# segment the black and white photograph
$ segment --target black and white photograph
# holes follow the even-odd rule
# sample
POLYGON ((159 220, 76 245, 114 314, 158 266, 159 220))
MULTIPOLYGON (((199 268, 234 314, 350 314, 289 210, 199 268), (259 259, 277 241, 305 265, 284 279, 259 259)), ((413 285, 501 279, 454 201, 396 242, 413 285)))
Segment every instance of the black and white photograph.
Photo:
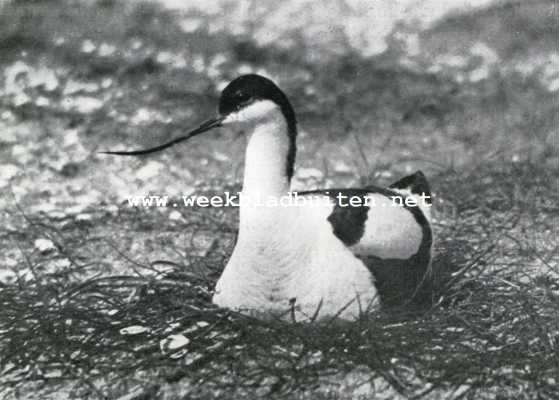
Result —
POLYGON ((0 400, 173 400, 210 399, 331 400, 559 400, 559 0, 0 0, 0 400))

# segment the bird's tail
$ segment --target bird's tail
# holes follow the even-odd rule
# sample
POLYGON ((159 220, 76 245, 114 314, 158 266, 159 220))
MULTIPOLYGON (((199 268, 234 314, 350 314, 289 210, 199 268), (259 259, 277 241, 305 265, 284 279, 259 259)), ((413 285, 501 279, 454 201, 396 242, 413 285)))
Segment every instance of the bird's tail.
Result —
POLYGON ((429 221, 431 220, 431 209, 432 199, 430 186, 424 174, 419 170, 412 174, 407 176, 395 182, 389 186, 389 188, 403 195, 409 196, 413 197, 424 214, 429 221))

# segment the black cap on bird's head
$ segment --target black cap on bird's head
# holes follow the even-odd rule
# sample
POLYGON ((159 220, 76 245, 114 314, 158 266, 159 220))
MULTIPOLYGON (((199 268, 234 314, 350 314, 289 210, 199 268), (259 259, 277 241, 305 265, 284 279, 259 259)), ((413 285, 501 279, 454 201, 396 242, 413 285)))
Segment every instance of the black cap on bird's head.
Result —
POLYGON ((124 155, 144 155, 163 150, 185 140, 202 133, 221 126, 234 122, 242 122, 248 120, 244 114, 240 117, 243 111, 247 109, 252 105, 260 101, 270 101, 280 108, 285 118, 287 124, 287 128, 293 155, 289 158, 294 158, 296 130, 296 121, 294 112, 292 107, 284 93, 269 79, 259 75, 253 74, 247 74, 239 77, 230 82, 221 93, 218 110, 219 112, 218 116, 203 123, 197 128, 184 135, 169 142, 152 148, 142 150, 130 151, 112 151, 102 152, 103 154, 124 155))

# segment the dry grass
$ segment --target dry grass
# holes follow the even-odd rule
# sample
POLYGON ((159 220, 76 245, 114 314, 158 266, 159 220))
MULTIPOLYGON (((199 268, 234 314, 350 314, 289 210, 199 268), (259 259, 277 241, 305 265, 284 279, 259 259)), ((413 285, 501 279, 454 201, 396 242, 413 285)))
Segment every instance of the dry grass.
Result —
MULTIPOLYGON (((185 258, 191 268, 169 262, 170 271, 159 274, 153 272, 154 265, 134 264, 137 275, 117 276, 97 275, 87 279, 76 279, 89 266, 79 261, 66 268, 48 274, 31 267, 37 262, 29 257, 32 277, 2 287, 0 318, 4 322, 0 336, 4 394, 13 393, 18 387, 55 390, 73 387, 75 397, 115 398, 134 390, 160 398, 175 398, 181 390, 191 398, 254 396, 303 398, 310 393, 328 393, 358 373, 361 385, 369 383, 369 394, 379 387, 380 393, 399 393, 402 397, 485 398, 556 398, 557 389, 559 322, 556 311, 559 304, 559 279, 555 268, 557 247, 545 249, 541 239, 533 249, 525 231, 535 224, 553 229, 557 222, 557 193, 547 186, 550 174, 530 164, 505 167, 488 165, 469 176, 441 175, 435 183, 441 192, 455 193, 456 216, 442 215, 435 266, 436 276, 433 306, 423 311, 390 310, 366 316, 357 323, 324 322, 313 324, 291 324, 259 321, 216 308, 210 304, 210 292, 229 249, 217 244, 205 256, 185 258), (174 359, 160 350, 160 341, 172 334, 184 334, 190 341, 183 356, 174 359), (506 192, 521 182, 527 193, 537 193, 539 198, 550 200, 544 205, 527 204, 506 192), (122 335, 121 328, 141 325, 149 330, 135 335, 122 335), (505 207, 498 200, 501 192, 511 203, 505 207)), ((74 246, 63 238, 76 236, 77 231, 68 228, 61 235, 61 248, 74 246)), ((344 390, 348 399, 355 388, 346 383, 344 390)), ((547 239, 557 245, 552 233, 547 239)))
MULTIPOLYGON (((557 97, 545 91, 536 78, 494 72, 484 83, 459 85, 447 74, 433 74, 401 67, 396 50, 369 60, 351 51, 320 64, 307 61, 304 43, 294 42, 293 48, 259 47, 249 37, 181 32, 173 16, 147 4, 127 6, 111 1, 68 7, 64 1, 18 3, 0 18, 1 68, 22 59, 29 64, 65 69, 67 78, 88 83, 112 78, 112 86, 87 95, 110 98, 101 109, 86 115, 62 108, 64 82, 49 94, 42 88, 25 88, 30 97, 50 96, 50 107, 41 107, 32 102, 18 107, 4 94, 0 104, 14 115, 16 136, 28 159, 11 151, 14 143, 0 141, 0 155, 26 172, 12 180, 15 202, 7 189, 2 201, 0 237, 2 272, 12 270, 15 278, 0 284, 0 394, 7 398, 70 398, 151 399, 264 397, 269 398, 378 398, 551 399, 559 397, 557 381, 559 374, 559 284, 558 201, 557 97), (300 161, 323 171, 322 184, 392 180, 409 167, 427 169, 437 196, 435 207, 436 256, 430 306, 421 310, 382 310, 352 324, 333 322, 298 324, 260 321, 215 308, 209 301, 214 284, 231 251, 236 231, 236 209, 178 209, 183 217, 171 220, 167 209, 136 209, 117 202, 112 177, 158 194, 176 186, 177 179, 196 191, 238 191, 237 154, 221 160, 215 152, 227 153, 231 143, 195 143, 157 159, 166 167, 154 179, 139 179, 135 173, 152 160, 108 162, 93 155, 99 147, 151 144, 174 135, 197 118, 214 111, 217 81, 190 64, 175 70, 157 59, 160 51, 202 55, 208 59, 225 54, 220 79, 233 78, 240 63, 278 75, 293 100, 301 121, 300 161), (135 126, 129 121, 141 106, 173 117, 173 122, 150 121, 148 125, 135 126), (64 145, 65 135, 75 128, 87 156, 79 161, 62 159, 79 151, 64 145), (118 50, 107 56, 80 51, 84 39, 114 45, 118 50), (189 345, 170 354, 160 348, 161 341, 175 334, 189 338, 189 345), (64 212, 66 206, 97 190, 103 198, 76 212, 64 212), (55 245, 51 250, 38 250, 35 240, 47 238, 55 245), (127 327, 143 327, 143 331, 133 335, 120 332, 127 327), (336 170, 338 161, 350 166, 351 172, 336 170), (36 207, 51 202, 55 210, 36 207), (138 39, 143 43, 139 50, 131 50, 138 39)), ((514 49, 514 36, 496 33, 500 49, 514 49)), ((441 43, 447 38, 448 23, 428 33, 441 43)), ((519 17, 531 32, 531 16, 519 17)), ((519 46, 530 47, 525 34, 519 46)), ((470 40, 464 27, 460 41, 470 40)))

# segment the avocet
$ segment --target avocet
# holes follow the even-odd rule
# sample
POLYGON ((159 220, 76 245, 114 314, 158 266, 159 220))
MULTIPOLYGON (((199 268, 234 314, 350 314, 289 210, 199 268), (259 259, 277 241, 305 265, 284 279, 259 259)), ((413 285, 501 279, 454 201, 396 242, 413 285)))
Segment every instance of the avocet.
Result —
POLYGON ((433 238, 430 223, 430 189, 424 175, 419 171, 398 181, 387 188, 369 186, 362 188, 318 190, 298 193, 296 202, 282 201, 290 192, 296 153, 297 126, 295 113, 287 97, 270 79, 251 74, 238 77, 227 85, 221 95, 217 116, 205 122, 187 134, 162 145, 145 150, 105 152, 118 155, 142 155, 162 150, 214 128, 233 127, 241 129, 248 134, 240 209, 240 221, 237 241, 233 252, 216 286, 213 301, 216 305, 261 316, 282 316, 298 320, 311 320, 328 316, 354 320, 368 310, 412 301, 429 273, 433 238))

